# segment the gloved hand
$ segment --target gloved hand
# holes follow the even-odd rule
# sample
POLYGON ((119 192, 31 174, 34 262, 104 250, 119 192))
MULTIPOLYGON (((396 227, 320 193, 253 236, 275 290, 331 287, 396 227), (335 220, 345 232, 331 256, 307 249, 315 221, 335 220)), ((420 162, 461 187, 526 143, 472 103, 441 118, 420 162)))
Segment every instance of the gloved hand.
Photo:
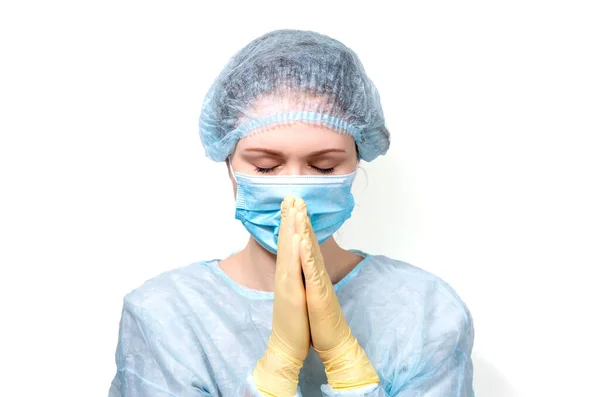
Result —
POLYGON ((258 361, 253 373, 253 380, 262 395, 272 397, 288 397, 295 396, 297 391, 299 373, 310 347, 310 335, 305 292, 303 284, 299 250, 301 237, 295 233, 295 222, 297 211, 294 207, 294 197, 288 196, 283 201, 281 207, 281 218, 275 275, 274 299, 272 329, 267 348, 262 358, 258 361))
POLYGON ((352 334, 343 314, 342 310, 325 267, 318 243, 309 219, 304 201, 296 198, 296 207, 300 210, 295 220, 296 232, 302 236, 300 247, 300 255, 305 281, 305 289, 312 344, 324 364, 329 385, 336 390, 346 390, 379 383, 379 377, 364 351, 352 334))

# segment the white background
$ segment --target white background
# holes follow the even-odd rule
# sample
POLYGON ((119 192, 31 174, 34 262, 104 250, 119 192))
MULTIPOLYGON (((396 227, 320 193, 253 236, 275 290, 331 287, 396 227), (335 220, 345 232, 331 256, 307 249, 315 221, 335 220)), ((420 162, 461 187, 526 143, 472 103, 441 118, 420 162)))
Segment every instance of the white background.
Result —
POLYGON ((339 239, 344 246, 402 259, 439 275, 456 289, 472 311, 476 329, 474 356, 477 396, 598 396, 599 347, 597 268, 600 264, 599 157, 600 109, 599 12, 589 1, 452 1, 402 3, 309 1, 296 2, 106 1, 8 1, 0 5, 0 215, 1 395, 106 396, 115 370, 114 355, 123 296, 156 274, 197 261, 225 256, 243 245, 247 234, 233 217, 234 203, 225 165, 206 160, 197 132, 197 122, 204 93, 230 56, 253 38, 277 28, 312 29, 337 38, 356 51, 380 92, 393 142, 388 155, 364 166, 367 175, 356 182, 357 209, 339 239))

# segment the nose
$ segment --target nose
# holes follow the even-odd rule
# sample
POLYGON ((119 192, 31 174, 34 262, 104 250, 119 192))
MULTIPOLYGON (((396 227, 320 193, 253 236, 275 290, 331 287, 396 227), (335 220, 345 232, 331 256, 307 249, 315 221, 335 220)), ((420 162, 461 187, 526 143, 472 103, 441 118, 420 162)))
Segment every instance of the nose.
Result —
POLYGON ((288 161, 282 168, 280 172, 279 171, 279 175, 293 176, 294 175, 307 175, 308 173, 306 169, 300 162, 294 161, 288 161))

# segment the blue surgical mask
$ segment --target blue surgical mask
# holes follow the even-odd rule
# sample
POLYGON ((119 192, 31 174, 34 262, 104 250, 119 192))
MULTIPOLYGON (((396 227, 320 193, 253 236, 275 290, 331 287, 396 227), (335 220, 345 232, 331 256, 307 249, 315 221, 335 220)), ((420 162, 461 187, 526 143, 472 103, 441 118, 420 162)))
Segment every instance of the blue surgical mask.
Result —
POLYGON ((317 239, 320 244, 332 236, 351 215, 354 205, 354 200, 351 192, 351 188, 356 172, 347 175, 309 176, 302 175, 298 176, 287 175, 283 176, 251 176, 233 172, 237 184, 236 207, 236 219, 240 220, 254 239, 266 249, 273 253, 277 253, 277 244, 281 217, 280 210, 281 204, 285 196, 290 194, 296 198, 302 198, 306 203, 310 220, 317 239))

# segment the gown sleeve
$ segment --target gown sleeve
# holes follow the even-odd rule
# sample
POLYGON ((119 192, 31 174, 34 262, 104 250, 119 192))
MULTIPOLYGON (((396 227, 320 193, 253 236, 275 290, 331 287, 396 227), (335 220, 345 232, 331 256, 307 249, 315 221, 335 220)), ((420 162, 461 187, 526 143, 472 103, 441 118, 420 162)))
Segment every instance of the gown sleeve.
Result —
MULTIPOLYGON (((154 318, 147 310, 132 303, 125 298, 119 330, 119 336, 116 357, 117 371, 109 390, 109 397, 206 397, 219 395, 215 387, 208 382, 202 380, 198 374, 211 372, 207 363, 206 368, 189 368, 182 354, 194 354, 187 352, 172 331, 166 331, 167 321, 154 318)), ((249 377, 240 380, 235 386, 236 396, 245 397, 260 397, 249 377)), ((196 354, 202 355, 200 351, 196 354)))
MULTIPOLYGON (((346 391, 335 391, 328 385, 323 385, 321 389, 324 397, 474 397, 473 385, 473 369, 471 354, 474 338, 474 330, 470 312, 451 287, 440 280, 434 289, 437 290, 436 297, 429 300, 422 307, 423 318, 410 326, 414 340, 419 340, 419 343, 412 343, 415 347, 410 353, 401 358, 390 356, 377 368, 381 381, 379 385, 346 391), (399 376, 388 376, 399 368, 408 368, 399 376)), ((385 339, 378 341, 382 346, 386 346, 385 339)), ((399 351, 397 345, 389 351, 399 351)))

